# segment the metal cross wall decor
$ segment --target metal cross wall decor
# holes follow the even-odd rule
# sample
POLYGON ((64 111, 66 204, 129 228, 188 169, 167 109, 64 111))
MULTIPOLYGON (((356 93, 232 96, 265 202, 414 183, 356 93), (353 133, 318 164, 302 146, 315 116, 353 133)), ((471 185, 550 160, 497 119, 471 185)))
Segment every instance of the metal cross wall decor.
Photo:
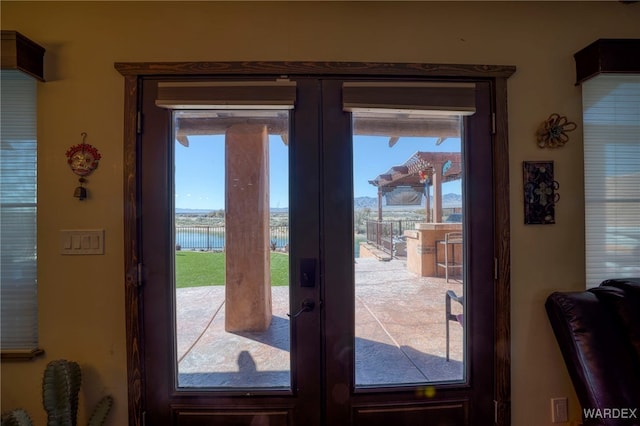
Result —
POLYGON ((561 196, 556 192, 559 188, 559 183, 554 178, 553 161, 543 161, 535 162, 523 161, 523 168, 524 198, 524 218, 525 224, 555 224, 555 206, 561 196))

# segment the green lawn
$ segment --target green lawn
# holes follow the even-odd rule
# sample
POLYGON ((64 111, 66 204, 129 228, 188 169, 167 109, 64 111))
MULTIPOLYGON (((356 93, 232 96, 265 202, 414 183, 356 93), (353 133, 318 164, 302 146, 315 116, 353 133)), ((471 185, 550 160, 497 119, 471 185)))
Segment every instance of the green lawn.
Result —
MULTIPOLYGON (((205 286, 210 285, 224 285, 225 281, 225 253, 216 252, 176 251, 176 288, 205 286)), ((285 286, 289 284, 289 256, 283 253, 271 252, 271 280, 272 286, 285 286)))

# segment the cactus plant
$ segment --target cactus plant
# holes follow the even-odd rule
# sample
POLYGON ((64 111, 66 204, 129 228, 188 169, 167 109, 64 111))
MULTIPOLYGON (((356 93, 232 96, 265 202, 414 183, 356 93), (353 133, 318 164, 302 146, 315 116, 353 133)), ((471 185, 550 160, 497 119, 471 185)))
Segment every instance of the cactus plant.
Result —
MULTIPOLYGON (((43 403, 47 416, 47 426, 77 426, 78 396, 81 384, 82 376, 80 366, 76 362, 64 360, 55 360, 47 364, 42 381, 43 403)), ((87 426, 103 426, 113 404, 113 396, 107 395, 100 400, 94 409, 87 422, 87 426)), ((2 415, 0 426, 33 426, 30 418, 24 410, 17 409, 2 415)))
POLYGON ((33 426, 32 422, 29 416, 25 410, 21 409, 16 409, 4 414, 3 413, 0 423, 1 426, 33 426))
POLYGON ((50 362, 46 367, 43 378, 42 388, 43 396, 43 404, 47 414, 47 426, 77 426, 77 420, 78 398, 81 382, 81 370, 79 366, 76 362, 64 360, 56 360, 50 362))
POLYGON ((88 426, 99 426, 103 425, 109 413, 113 403, 113 396, 107 395, 102 398, 98 403, 94 409, 90 417, 88 422, 88 426))

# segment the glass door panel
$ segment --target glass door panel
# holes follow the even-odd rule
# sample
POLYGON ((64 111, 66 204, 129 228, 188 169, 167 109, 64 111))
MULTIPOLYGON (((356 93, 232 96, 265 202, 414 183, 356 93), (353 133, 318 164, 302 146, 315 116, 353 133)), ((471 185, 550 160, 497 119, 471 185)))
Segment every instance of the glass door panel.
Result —
POLYGON ((410 385, 429 383, 460 382, 465 380, 464 310, 465 278, 463 256, 463 163, 461 117, 457 115, 368 111, 353 113, 353 151, 355 290, 355 387, 410 385))
POLYGON ((202 111, 173 111, 174 208, 175 342, 176 380, 178 388, 268 388, 291 389, 291 374, 289 304, 289 201, 288 144, 289 112, 285 110, 210 110, 202 111))

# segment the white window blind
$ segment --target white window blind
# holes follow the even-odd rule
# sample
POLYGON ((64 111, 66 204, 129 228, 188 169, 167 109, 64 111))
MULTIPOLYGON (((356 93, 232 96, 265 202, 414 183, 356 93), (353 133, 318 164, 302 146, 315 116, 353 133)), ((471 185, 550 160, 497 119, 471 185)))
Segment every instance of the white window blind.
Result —
POLYGON ((2 70, 0 77, 1 95, 1 111, 0 132, 1 140, 0 163, 0 195, 1 319, 1 346, 2 352, 34 351, 38 346, 38 331, 36 233, 36 196, 37 192, 36 175, 36 111, 37 81, 19 71, 11 70, 2 70))
POLYGON ((588 288, 596 286, 606 279, 640 276, 640 75, 626 75, 602 74, 583 83, 585 199, 586 277, 588 288))

